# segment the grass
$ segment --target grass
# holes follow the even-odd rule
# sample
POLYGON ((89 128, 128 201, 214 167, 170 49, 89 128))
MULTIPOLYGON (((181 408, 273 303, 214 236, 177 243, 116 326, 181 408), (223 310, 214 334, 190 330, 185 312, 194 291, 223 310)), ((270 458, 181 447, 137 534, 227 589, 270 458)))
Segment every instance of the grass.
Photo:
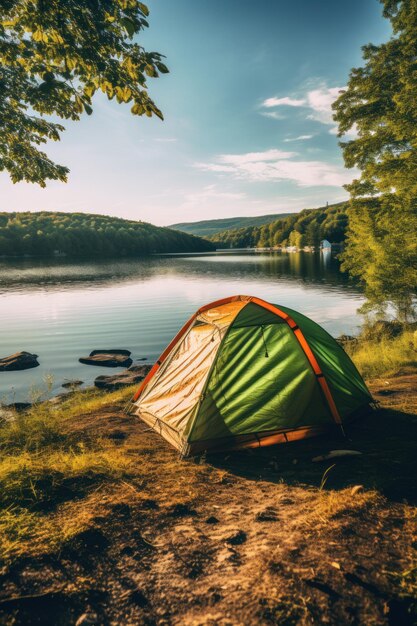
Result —
POLYGON ((393 374, 401 368, 409 366, 413 367, 417 366, 417 349, 415 332, 406 330, 398 336, 394 337, 387 335, 372 339, 359 337, 357 341, 353 341, 348 343, 345 348, 360 372, 365 379, 370 379, 379 377, 383 375, 393 374))
POLYGON ((75 416, 101 411, 104 406, 128 401, 133 390, 127 389, 107 394, 99 393, 94 390, 81 391, 71 395, 60 406, 45 402, 33 406, 30 411, 15 414, 15 418, 2 424, 0 430, 0 554, 7 559, 11 554, 31 549, 26 543, 37 536, 37 545, 45 542, 50 546, 56 546, 83 524, 77 516, 58 522, 53 515, 48 515, 58 504, 77 497, 95 485, 129 475, 132 459, 113 442, 96 437, 89 437, 67 426, 75 416))
POLYGON ((314 503, 306 518, 302 523, 315 530, 319 527, 326 527, 334 522, 335 528, 340 528, 340 524, 343 518, 360 517, 364 510, 377 505, 381 502, 381 496, 375 491, 371 490, 352 494, 352 488, 350 487, 345 489, 324 491, 320 489, 316 496, 314 503))
POLYGON ((12 420, 3 422, 0 429, 0 450, 7 453, 14 451, 32 451, 56 448, 62 445, 67 447, 77 443, 77 439, 70 435, 65 427, 67 422, 78 415, 97 412, 105 406, 127 402, 132 395, 134 387, 109 393, 100 393, 93 389, 82 390, 69 395, 68 399, 57 405, 47 402, 34 404, 29 411, 17 412, 12 420))

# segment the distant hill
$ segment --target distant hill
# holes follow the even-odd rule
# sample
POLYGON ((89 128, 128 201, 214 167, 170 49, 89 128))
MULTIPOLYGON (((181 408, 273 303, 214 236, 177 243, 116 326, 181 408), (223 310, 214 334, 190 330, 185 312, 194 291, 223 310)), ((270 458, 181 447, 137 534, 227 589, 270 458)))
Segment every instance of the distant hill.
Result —
POLYGON ((318 247, 321 239, 327 239, 333 243, 340 243, 344 241, 348 221, 347 210, 347 201, 314 209, 304 209, 298 213, 288 214, 284 217, 263 225, 247 226, 242 228, 223 230, 209 237, 215 244, 217 248, 269 247, 280 246, 295 246, 301 248, 305 246, 313 246, 318 247))
POLYGON ((222 231, 246 227, 255 227, 270 223, 279 219, 284 219, 294 213, 283 213, 281 214, 272 214, 260 216, 248 217, 237 217, 191 222, 179 223, 171 225, 168 228, 198 236, 205 237, 210 237, 222 231))
POLYGON ((163 227, 157 227, 145 222, 129 220, 109 216, 81 213, 43 212, 34 213, 28 212, 0 212, 0 256, 22 256, 27 255, 52 256, 57 255, 99 257, 126 256, 137 256, 155 253, 197 252, 213 250, 214 246, 211 242, 189 234, 163 227))

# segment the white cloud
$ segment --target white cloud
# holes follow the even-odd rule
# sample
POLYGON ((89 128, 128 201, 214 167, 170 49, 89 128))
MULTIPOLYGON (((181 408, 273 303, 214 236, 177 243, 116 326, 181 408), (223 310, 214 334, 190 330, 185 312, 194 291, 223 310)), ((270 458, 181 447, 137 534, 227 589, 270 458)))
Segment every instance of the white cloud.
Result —
POLYGON ((165 143, 169 143, 176 142, 177 140, 177 138, 173 137, 169 137, 165 138, 161 137, 162 138, 155 138, 154 140, 157 142, 165 143))
POLYGON ((281 120, 285 119, 285 116, 280 113, 276 111, 261 111, 261 115, 270 118, 277 120, 281 120))
POLYGON ((326 124, 334 124, 332 106, 333 102, 338 98, 339 93, 344 87, 336 87, 330 88, 326 87, 323 87, 307 92, 307 106, 313 111, 307 118, 326 124))
POLYGON ((213 163, 196 163, 194 167, 211 172, 229 174, 238 179, 254 182, 264 182, 288 180, 293 182, 300 187, 332 186, 339 187, 351 181, 354 175, 352 171, 348 171, 340 166, 320 161, 293 160, 297 153, 277 150, 269 150, 262 152, 231 155, 219 155, 213 163))
POLYGON ((248 163, 252 163, 268 161, 279 159, 286 159, 297 155, 295 152, 283 151, 275 149, 271 149, 263 152, 254 152, 242 154, 230 154, 220 155, 218 158, 219 161, 228 165, 239 165, 248 163))
POLYGON ((215 163, 209 163, 211 164, 201 162, 197 162, 192 165, 196 168, 202 170, 211 171, 217 173, 233 173, 233 170, 234 171, 232 166, 222 165, 215 163))
POLYGON ((265 100, 261 105, 267 108, 270 108, 278 106, 290 106, 295 107, 304 106, 306 102, 305 99, 297 99, 289 97, 285 97, 281 98, 272 97, 265 100))
MULTIPOLYGON (((345 87, 328 87, 324 84, 319 87, 308 91, 304 97, 297 98, 289 96, 281 97, 272 97, 265 100, 261 105, 265 108, 271 108, 283 106, 302 107, 310 110, 307 119, 316 121, 326 125, 330 124, 334 124, 332 106, 333 102, 338 98, 340 91, 345 87)), ((264 111, 261 113, 265 115, 269 113, 264 111)))
POLYGON ((299 136, 292 138, 288 138, 284 139, 284 142, 290 142, 307 140, 311 139, 315 135, 299 135, 299 136))

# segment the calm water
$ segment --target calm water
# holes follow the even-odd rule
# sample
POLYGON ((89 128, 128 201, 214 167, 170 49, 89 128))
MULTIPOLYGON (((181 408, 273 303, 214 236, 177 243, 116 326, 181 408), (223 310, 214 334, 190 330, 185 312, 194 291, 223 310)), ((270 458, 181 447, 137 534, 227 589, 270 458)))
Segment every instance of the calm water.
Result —
POLYGON ((119 370, 79 364, 78 359, 94 349, 125 348, 131 350, 133 360, 144 357, 153 362, 186 319, 201 305, 219 298, 235 294, 252 295, 299 310, 321 324, 334 335, 355 333, 360 323, 356 310, 364 300, 361 294, 339 271, 338 262, 333 257, 306 253, 289 254, 279 253, 245 254, 216 253, 190 256, 156 257, 147 259, 98 262, 73 262, 65 260, 0 261, 0 357, 24 350, 39 354, 40 368, 18 372, 0 372, 0 401, 24 400, 36 390, 45 388, 45 380, 53 378, 52 393, 58 393, 66 379, 78 378, 90 385, 99 374, 114 374, 119 370))

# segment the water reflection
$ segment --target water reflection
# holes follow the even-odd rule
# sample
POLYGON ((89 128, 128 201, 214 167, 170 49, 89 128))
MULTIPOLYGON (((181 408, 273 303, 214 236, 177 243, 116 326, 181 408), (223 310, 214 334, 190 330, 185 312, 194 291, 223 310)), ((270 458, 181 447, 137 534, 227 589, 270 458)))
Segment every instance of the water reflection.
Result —
MULTIPOLYGON (((87 260, 76 261, 61 259, 42 260, 36 259, 2 260, 0 264, 0 294, 11 290, 24 291, 31 288, 37 289, 55 287, 60 288, 73 285, 88 286, 92 283, 96 286, 112 284, 116 281, 126 281, 147 280, 157 276, 169 275, 204 276, 222 276, 239 277, 269 276, 283 280, 296 278, 304 282, 318 283, 341 287, 349 284, 346 274, 340 273, 340 264, 330 252, 315 254, 303 252, 297 253, 255 253, 235 254, 219 253, 176 256, 178 255, 137 259, 91 261, 87 260)), ((354 289, 359 292, 359 288, 350 285, 354 289)))
POLYGON ((31 385, 42 386, 44 376, 50 373, 54 376, 53 392, 59 392, 65 378, 79 378, 89 384, 100 374, 115 373, 104 368, 81 365, 77 359, 96 348, 128 348, 135 360, 146 356, 150 362, 154 360, 183 323, 200 305, 216 299, 238 293, 253 295, 299 310, 323 325, 332 335, 355 332, 360 322, 356 312, 363 300, 360 290, 348 282, 346 276, 340 273, 338 261, 333 257, 304 253, 222 254, 158 257, 134 260, 92 262, 87 260, 79 262, 59 259, 46 262, 41 260, 1 261, 0 266, 0 357, 25 349, 39 355, 40 367, 22 372, 0 372, 0 399, 6 395, 21 400, 26 398, 31 385))

